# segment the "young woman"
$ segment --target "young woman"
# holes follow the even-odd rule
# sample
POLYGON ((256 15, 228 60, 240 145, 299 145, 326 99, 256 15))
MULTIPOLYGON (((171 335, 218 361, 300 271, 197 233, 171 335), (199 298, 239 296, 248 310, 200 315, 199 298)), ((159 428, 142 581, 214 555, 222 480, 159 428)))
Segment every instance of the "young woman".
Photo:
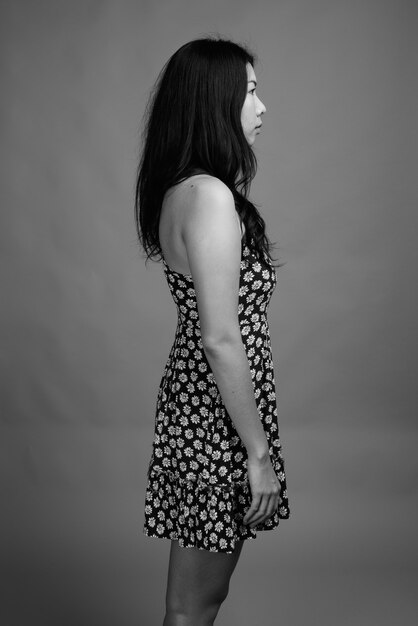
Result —
POLYGON ((257 96, 254 57, 247 49, 228 40, 207 38, 186 43, 172 56, 162 70, 149 105, 136 190, 136 224, 140 240, 148 258, 162 260, 167 281, 178 311, 177 331, 158 391, 154 442, 148 474, 144 532, 149 536, 171 539, 171 547, 164 626, 211 626, 228 591, 229 581, 238 560, 244 539, 255 538, 257 531, 272 529, 289 516, 284 468, 279 436, 272 357, 266 310, 276 282, 264 221, 247 196, 257 166, 252 146, 261 128, 265 106, 257 96))

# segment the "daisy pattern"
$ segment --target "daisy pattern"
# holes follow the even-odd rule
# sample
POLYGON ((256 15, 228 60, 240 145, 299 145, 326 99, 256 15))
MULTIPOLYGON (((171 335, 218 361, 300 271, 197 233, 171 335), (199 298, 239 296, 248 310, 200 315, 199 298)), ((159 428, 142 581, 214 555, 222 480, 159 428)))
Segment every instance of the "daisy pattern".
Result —
POLYGON ((144 533, 150 536, 178 540, 181 547, 195 547, 215 552, 232 553, 237 541, 257 537, 257 531, 273 529, 278 526, 279 520, 289 518, 285 470, 278 428, 275 386, 270 338, 266 312, 277 279, 274 269, 267 257, 259 258, 252 248, 243 242, 239 291, 238 315, 242 338, 250 368, 258 411, 268 441, 271 461, 281 486, 279 509, 265 522, 252 529, 243 525, 243 519, 252 501, 246 466, 247 454, 230 417, 225 408, 202 345, 196 298, 192 277, 172 271, 163 259, 164 273, 178 312, 178 322, 175 339, 159 386, 156 410, 155 431, 146 489, 144 533))

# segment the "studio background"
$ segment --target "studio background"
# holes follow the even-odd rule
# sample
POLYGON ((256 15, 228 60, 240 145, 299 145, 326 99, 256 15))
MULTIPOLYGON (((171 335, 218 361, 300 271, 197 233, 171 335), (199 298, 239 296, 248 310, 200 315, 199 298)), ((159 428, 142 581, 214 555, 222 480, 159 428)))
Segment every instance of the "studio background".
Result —
POLYGON ((251 194, 260 206, 282 263, 269 312, 291 515, 278 529, 247 542, 217 623, 221 626, 322 624, 328 626, 412 625, 417 619, 417 349, 417 131, 416 2, 406 0, 168 1, 43 1, 4 0, 0 3, 1 129, 1 280, 0 566, 2 575, 1 626, 153 626, 162 623, 169 542, 142 536, 143 498, 153 433, 156 392, 174 335, 177 315, 159 265, 145 266, 136 242, 133 201, 141 119, 151 87, 164 63, 182 43, 205 34, 218 33, 252 46, 261 59, 256 68, 260 96, 268 108, 255 148, 260 167, 251 194))

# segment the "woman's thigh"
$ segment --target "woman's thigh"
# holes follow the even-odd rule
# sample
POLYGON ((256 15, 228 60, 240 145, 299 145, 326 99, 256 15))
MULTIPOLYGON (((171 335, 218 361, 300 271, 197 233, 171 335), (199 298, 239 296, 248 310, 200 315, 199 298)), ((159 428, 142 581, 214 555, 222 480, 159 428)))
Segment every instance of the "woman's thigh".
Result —
POLYGON ((226 598, 228 592, 230 579, 238 561, 244 541, 237 542, 236 548, 233 554, 218 553, 196 548, 183 548, 179 546, 177 541, 172 541, 171 546, 167 588, 167 607, 173 610, 181 612, 192 612, 201 610, 208 606, 219 604, 226 598))

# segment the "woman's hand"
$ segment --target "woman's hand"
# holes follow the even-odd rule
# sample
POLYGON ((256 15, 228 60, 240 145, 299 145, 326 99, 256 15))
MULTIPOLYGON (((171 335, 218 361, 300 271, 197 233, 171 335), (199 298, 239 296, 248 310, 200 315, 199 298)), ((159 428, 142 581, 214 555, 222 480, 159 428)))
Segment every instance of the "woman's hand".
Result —
POLYGON ((270 459, 268 454, 262 461, 250 456, 248 457, 247 468, 252 497, 252 501, 251 506, 244 518, 244 524, 253 528, 257 525, 265 521, 273 515, 278 508, 280 497, 281 487, 273 468, 270 459))

